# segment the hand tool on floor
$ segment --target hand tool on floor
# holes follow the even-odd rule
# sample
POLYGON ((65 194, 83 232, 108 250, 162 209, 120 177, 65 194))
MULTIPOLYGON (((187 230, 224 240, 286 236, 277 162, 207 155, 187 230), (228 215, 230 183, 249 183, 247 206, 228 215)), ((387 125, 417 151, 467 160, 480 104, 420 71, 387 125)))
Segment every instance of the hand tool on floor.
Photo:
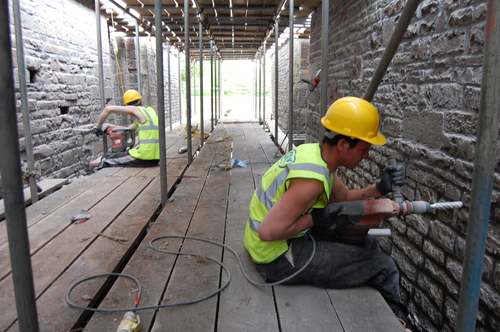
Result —
POLYGON ((367 199, 367 200, 343 202, 330 204, 343 206, 341 211, 335 218, 335 222, 329 230, 340 242, 351 244, 355 244, 364 241, 369 230, 373 228, 378 228, 383 220, 392 217, 413 214, 420 214, 429 212, 432 210, 442 210, 459 208, 463 207, 463 202, 451 202, 430 204, 424 201, 407 201, 398 202, 388 199, 367 199))

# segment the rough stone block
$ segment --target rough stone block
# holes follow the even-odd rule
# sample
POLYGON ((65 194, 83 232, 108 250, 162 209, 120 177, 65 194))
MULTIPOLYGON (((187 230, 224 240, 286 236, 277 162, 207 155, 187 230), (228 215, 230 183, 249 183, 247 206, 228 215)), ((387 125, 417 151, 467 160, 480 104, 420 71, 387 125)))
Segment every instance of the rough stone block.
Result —
POLYGON ((415 292, 415 296, 414 297, 415 301, 422 310, 426 313, 426 317, 430 319, 432 323, 439 327, 442 325, 442 316, 440 312, 428 297, 421 291, 417 289, 415 292))
POLYGON ((423 252, 432 258, 438 263, 442 265, 446 264, 445 263, 445 259, 446 255, 445 252, 435 245, 432 241, 426 240, 424 242, 423 248, 423 252))
POLYGON ((484 46, 485 36, 484 32, 485 30, 485 26, 486 25, 482 24, 481 25, 475 26, 471 28, 471 30, 468 41, 468 49, 469 47, 471 53, 474 54, 479 54, 483 52, 484 46))
POLYGON ((404 116, 403 127, 403 138, 420 143, 432 148, 440 148, 442 144, 442 134, 444 122, 444 117, 442 113, 435 113, 423 111, 421 112, 411 111, 407 111, 404 116))
POLYGON ((496 314, 494 315, 500 316, 500 296, 490 285, 486 283, 482 283, 481 285, 480 294, 480 298, 485 304, 488 308, 488 309, 492 311, 496 314))
POLYGON ((452 154, 458 157, 469 161, 472 160, 473 155, 474 151, 474 139, 466 137, 448 134, 443 134, 443 147, 452 154))
POLYGON ((437 220, 432 220, 430 224, 429 234, 431 239, 440 245, 440 247, 449 253, 454 253, 454 248, 455 240, 457 236, 455 232, 448 226, 444 224, 437 220))
POLYGON ((449 276, 442 268, 431 261, 432 260, 426 259, 424 270, 433 277, 433 279, 442 284, 446 289, 453 297, 458 298, 459 292, 459 285, 453 280, 449 276))
POLYGON ((461 52, 465 51, 464 50, 465 32, 461 30, 455 30, 453 31, 447 31, 442 34, 438 35, 434 37, 430 48, 432 57, 438 57, 444 55, 461 52))
POLYGON ((468 7, 466 8, 462 8, 455 11, 451 13, 449 20, 450 27, 451 26, 462 25, 465 23, 471 22, 473 19, 473 9, 472 7, 468 7))
POLYGON ((428 296, 433 300, 435 305, 441 307, 444 301, 444 293, 438 284, 431 278, 425 273, 419 273, 418 284, 419 288, 428 296))

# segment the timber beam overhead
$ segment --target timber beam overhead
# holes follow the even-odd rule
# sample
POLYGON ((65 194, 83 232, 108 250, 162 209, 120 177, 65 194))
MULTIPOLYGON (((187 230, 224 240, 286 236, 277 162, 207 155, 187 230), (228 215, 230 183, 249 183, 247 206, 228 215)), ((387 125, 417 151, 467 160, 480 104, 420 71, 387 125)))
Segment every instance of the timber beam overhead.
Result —
MULTIPOLYGON (((289 13, 288 0, 257 0, 250 3, 245 0, 233 0, 231 6, 227 1, 217 0, 190 0, 188 12, 189 17, 186 25, 185 18, 184 1, 162 0, 161 12, 162 16, 162 33, 165 42, 182 51, 186 45, 185 29, 189 27, 189 39, 190 47, 195 57, 199 46, 199 25, 201 21, 203 32, 203 41, 209 46, 211 42, 219 55, 224 60, 224 54, 229 54, 231 59, 253 59, 258 53, 264 43, 275 42, 274 31, 277 22, 279 26, 278 31, 281 35, 289 25, 289 13)), ((154 35, 155 27, 155 11, 154 0, 100 0, 101 10, 105 11, 111 33, 119 33, 125 36, 149 36, 154 35)), ((321 4, 321 0, 296 0, 293 7, 294 19, 294 29, 298 38, 309 38, 310 30, 310 18, 313 11, 321 4)))

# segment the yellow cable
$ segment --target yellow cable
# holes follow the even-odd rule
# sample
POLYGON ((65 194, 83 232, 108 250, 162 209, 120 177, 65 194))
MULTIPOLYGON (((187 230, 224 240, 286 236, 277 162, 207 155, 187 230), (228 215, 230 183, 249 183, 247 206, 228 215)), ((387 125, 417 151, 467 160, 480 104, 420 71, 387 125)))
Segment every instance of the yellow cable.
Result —
MULTIPOLYGON (((118 50, 118 45, 115 46, 117 47, 112 49, 114 49, 115 57, 119 73, 120 77, 121 88, 122 90, 122 95, 124 94, 124 90, 122 74, 119 64, 117 56, 118 50)), ((113 12, 111 14, 112 23, 112 27, 114 27, 114 23, 113 12)), ((116 39, 115 42, 116 44, 116 39)), ((112 38, 114 38, 113 36, 112 38)))

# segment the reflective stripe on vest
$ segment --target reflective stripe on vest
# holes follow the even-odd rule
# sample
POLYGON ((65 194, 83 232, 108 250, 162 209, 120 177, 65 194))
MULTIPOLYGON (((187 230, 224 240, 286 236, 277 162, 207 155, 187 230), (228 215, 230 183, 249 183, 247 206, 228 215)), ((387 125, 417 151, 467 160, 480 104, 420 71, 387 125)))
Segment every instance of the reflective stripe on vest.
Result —
MULTIPOLYGON (((250 211, 246 225, 244 243, 246 249, 250 254, 254 262, 261 264, 268 263, 272 261, 288 250, 288 245, 287 240, 269 241, 270 242, 260 240, 258 233, 261 222, 273 206, 286 191, 287 182, 293 179, 311 179, 319 181, 323 183, 324 191, 319 197, 313 208, 321 208, 326 206, 333 184, 333 174, 330 174, 326 163, 321 156, 321 149, 318 143, 304 144, 291 151, 272 166, 264 175, 252 198, 249 209, 250 211)), ((309 230, 305 230, 292 237, 299 237, 304 235, 309 230)))
POLYGON ((130 149, 129 153, 132 157, 143 160, 159 160, 159 141, 158 122, 158 118, 154 109, 149 106, 145 108, 140 106, 138 107, 147 119, 144 124, 139 123, 134 118, 134 125, 138 132, 139 146, 138 148, 130 149))
POLYGON ((331 187, 329 170, 324 167, 316 164, 308 163, 303 164, 291 164, 287 165, 285 169, 278 175, 276 177, 267 190, 264 191, 260 185, 256 190, 256 195, 260 202, 268 209, 269 211, 274 204, 272 201, 276 195, 280 186, 286 181, 290 171, 296 170, 299 171, 306 170, 317 173, 323 175, 326 179, 328 183, 328 187, 331 187))

